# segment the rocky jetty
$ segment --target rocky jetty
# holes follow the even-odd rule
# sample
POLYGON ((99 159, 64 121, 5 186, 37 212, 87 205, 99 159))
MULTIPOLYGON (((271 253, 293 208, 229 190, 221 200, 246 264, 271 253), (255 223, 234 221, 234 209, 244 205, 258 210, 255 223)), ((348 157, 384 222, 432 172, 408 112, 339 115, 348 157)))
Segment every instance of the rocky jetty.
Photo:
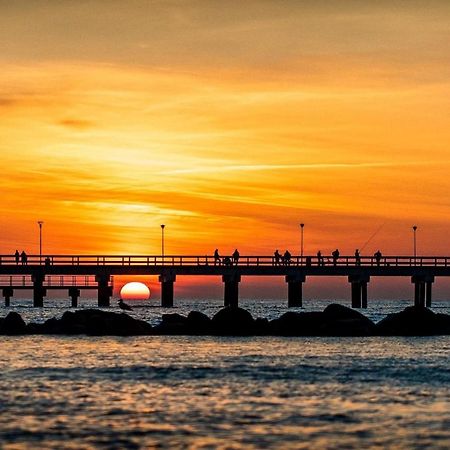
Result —
POLYGON ((117 313, 94 309, 85 309, 87 310, 68 311, 59 319, 52 318, 41 324, 30 323, 27 327, 27 334, 51 334, 74 335, 83 334, 93 336, 109 336, 107 335, 122 336, 147 335, 152 334, 152 326, 148 323, 144 321, 135 319, 124 313, 117 313))
POLYGON ((94 309, 89 309, 65 312, 60 319, 52 318, 41 324, 31 323, 27 325, 19 314, 11 312, 4 318, 0 318, 0 335, 47 334, 70 335, 111 336, 170 335, 264 336, 406 336, 450 335, 450 315, 435 313, 427 308, 409 307, 398 313, 391 314, 376 324, 356 310, 337 304, 331 304, 322 312, 287 312, 280 317, 271 321, 253 317, 247 310, 237 307, 227 307, 220 310, 211 318, 199 311, 191 311, 187 317, 177 313, 163 314, 161 322, 153 327, 145 321, 136 319, 126 314, 94 309))

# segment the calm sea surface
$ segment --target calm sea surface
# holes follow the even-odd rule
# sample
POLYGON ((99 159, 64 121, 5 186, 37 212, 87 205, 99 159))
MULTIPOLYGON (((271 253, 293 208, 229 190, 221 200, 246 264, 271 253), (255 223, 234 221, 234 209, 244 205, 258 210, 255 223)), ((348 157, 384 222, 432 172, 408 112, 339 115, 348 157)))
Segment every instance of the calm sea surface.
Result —
MULTIPOLYGON (((388 448, 403 449, 450 448, 450 337, 406 338, 291 338, 145 337, 121 338, 30 336, 26 337, 0 337, 0 449, 26 448, 77 449, 100 448, 255 448, 337 449, 388 448)), ((38 310, 31 308, 29 302, 15 299, 15 308, 27 320, 39 321, 62 314, 67 301, 47 301, 48 307, 38 310)), ((242 301, 241 305, 251 311, 255 317, 277 317, 287 310, 284 302, 242 301)), ((201 310, 211 315, 220 308, 220 301, 184 301, 172 312, 184 313, 192 309, 201 310)), ((375 320, 388 312, 401 309, 412 302, 373 302, 366 314, 375 320)), ((155 322, 160 318, 162 309, 144 305, 133 310, 133 315, 155 322)), ((323 310, 326 302, 309 302, 306 310, 323 310)), ((450 312, 450 302, 436 303, 435 311, 450 312)), ((81 301, 85 306, 94 305, 93 301, 81 301)), ((0 316, 4 316, 8 310, 1 308, 0 316)))

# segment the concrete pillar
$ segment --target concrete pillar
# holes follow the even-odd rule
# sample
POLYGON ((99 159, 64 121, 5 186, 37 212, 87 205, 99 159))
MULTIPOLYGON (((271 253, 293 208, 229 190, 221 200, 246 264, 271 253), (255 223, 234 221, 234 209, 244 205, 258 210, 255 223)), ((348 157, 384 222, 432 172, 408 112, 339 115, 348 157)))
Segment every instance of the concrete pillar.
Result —
POLYGON ((3 287, 3 292, 2 292, 5 299, 5 307, 9 307, 10 305, 10 300, 13 295, 14 292, 12 287, 5 287, 4 289, 3 287))
POLYGON ((425 297, 426 307, 431 307, 432 303, 432 281, 427 281, 426 284, 426 293, 425 297))
POLYGON ((303 275, 297 274, 295 275, 287 275, 285 279, 288 285, 288 307, 302 307, 302 298, 303 300, 302 291, 303 284, 307 278, 303 275))
POLYGON ((239 283, 241 280, 241 276, 237 274, 232 274, 230 275, 223 275, 222 280, 224 283, 224 306, 238 306, 239 292, 239 283))
POLYGON ((176 280, 176 275, 171 273, 166 274, 159 275, 159 280, 161 284, 161 306, 167 308, 173 307, 174 299, 174 283, 176 280))
POLYGON ((416 275, 411 278, 411 281, 414 285, 414 305, 417 307, 427 307, 431 306, 432 292, 432 284, 434 281, 434 276, 428 275, 416 275))
POLYGON ((110 307, 110 298, 112 295, 112 289, 109 285, 110 279, 110 274, 96 274, 95 279, 98 284, 98 307, 110 307))
POLYGON ((361 299, 361 283, 357 282, 352 282, 351 285, 351 300, 352 308, 361 308, 362 304, 361 299))
POLYGON ((46 290, 43 286, 44 278, 45 280, 45 275, 42 273, 34 273, 33 275, 32 273, 33 291, 33 306, 36 307, 43 307, 43 304, 44 296, 46 296, 46 290))
POLYGON ((69 296, 71 299, 71 307, 74 308, 78 307, 78 299, 80 295, 80 289, 79 289, 75 287, 70 287, 68 291, 69 296))
POLYGON ((369 276, 360 274, 350 275, 347 280, 351 283, 351 300, 352 308, 367 308, 367 284, 370 280, 369 276))
POLYGON ((368 304, 367 299, 367 282, 362 282, 361 285, 361 304, 362 308, 367 309, 368 304))

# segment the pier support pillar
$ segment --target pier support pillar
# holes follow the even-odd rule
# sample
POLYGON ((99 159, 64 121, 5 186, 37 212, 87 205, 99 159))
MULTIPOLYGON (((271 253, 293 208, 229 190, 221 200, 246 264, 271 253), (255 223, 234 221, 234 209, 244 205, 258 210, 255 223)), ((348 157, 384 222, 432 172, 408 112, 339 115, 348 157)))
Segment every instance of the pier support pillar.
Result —
POLYGON ((71 299, 71 307, 73 308, 77 308, 78 306, 78 299, 80 295, 80 289, 79 289, 75 287, 70 287, 68 291, 69 296, 71 299))
POLYGON ((431 281, 427 281, 426 284, 426 290, 425 295, 426 307, 431 307, 432 301, 432 283, 431 281))
POLYGON ((288 307, 302 307, 303 294, 302 290, 303 284, 306 279, 305 275, 295 274, 297 275, 287 275, 285 279, 288 285, 288 307))
POLYGON ((416 275, 411 278, 411 281, 414 285, 414 306, 419 307, 430 307, 432 298, 432 284, 434 281, 434 276, 426 276, 416 275))
POLYGON ((14 292, 12 287, 4 287, 2 293, 3 294, 5 301, 5 307, 9 307, 10 305, 10 300, 13 295, 14 292))
POLYGON ((358 274, 356 275, 350 275, 348 278, 349 283, 351 283, 351 302, 352 308, 367 308, 367 284, 370 280, 370 277, 365 275, 358 274))
POLYGON ((46 290, 43 286, 44 278, 45 280, 45 275, 41 273, 34 273, 33 275, 32 273, 33 291, 33 306, 36 307, 43 307, 43 304, 44 296, 46 296, 46 290))
POLYGON ((233 274, 229 275, 223 275, 222 279, 224 283, 224 307, 231 306, 238 306, 239 292, 239 283, 241 280, 241 276, 237 274, 233 274))
POLYGON ((361 282, 361 305, 363 309, 367 309, 368 304, 367 299, 368 299, 367 292, 367 282, 361 282))
POLYGON ((163 274, 159 276, 159 280, 161 284, 161 307, 168 308, 173 307, 174 299, 174 283, 176 280, 176 275, 169 273, 167 274, 163 274))
POLYGON ((109 284, 110 280, 110 274, 96 274, 95 279, 98 284, 98 307, 110 307, 110 298, 112 295, 112 288, 109 284))

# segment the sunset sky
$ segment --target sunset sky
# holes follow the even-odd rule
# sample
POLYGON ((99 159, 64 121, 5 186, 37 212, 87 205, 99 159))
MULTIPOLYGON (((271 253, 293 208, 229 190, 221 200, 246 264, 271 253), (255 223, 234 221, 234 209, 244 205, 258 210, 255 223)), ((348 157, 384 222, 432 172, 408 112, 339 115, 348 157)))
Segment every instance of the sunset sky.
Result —
MULTIPOLYGON (((11 254, 17 249, 38 253, 38 220, 44 220, 44 253, 113 254, 160 254, 160 224, 166 224, 166 254, 211 254, 217 246, 223 255, 239 248, 241 254, 272 254, 275 249, 300 252, 300 222, 305 223, 305 253, 329 253, 338 246, 342 254, 352 254, 357 246, 370 255, 379 248, 384 254, 413 254, 412 224, 418 225, 418 254, 450 255, 450 1, 324 1, 230 1, 0 0, 0 148, 3 171, 1 177, 1 254, 11 254)), ((264 293, 253 279, 247 295, 284 295, 283 281, 263 281, 264 293)), ((329 296, 334 288, 342 289, 342 282, 312 289, 310 295, 329 296)), ((391 282, 379 284, 377 294, 397 293, 391 282)), ((412 289, 408 280, 402 282, 406 294, 412 289)))

